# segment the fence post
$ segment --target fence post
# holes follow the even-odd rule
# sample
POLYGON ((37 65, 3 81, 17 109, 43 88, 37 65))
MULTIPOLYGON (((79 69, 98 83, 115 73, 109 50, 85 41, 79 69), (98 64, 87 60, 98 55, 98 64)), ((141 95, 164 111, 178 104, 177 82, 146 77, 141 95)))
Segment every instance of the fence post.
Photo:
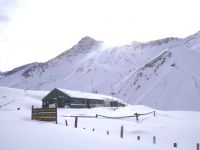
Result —
POLYGON ((107 135, 109 135, 109 131, 107 131, 107 135))
POLYGON ((177 143, 174 143, 173 145, 176 149, 177 147, 177 143))
POLYGON ((65 120, 66 126, 68 126, 68 124, 67 120, 65 120))
POLYGON ((137 140, 140 140, 140 136, 137 136, 137 140))
POLYGON ((76 115, 75 120, 75 128, 77 128, 78 121, 78 117, 76 115))
POLYGON ((121 126, 120 137, 123 138, 123 134, 124 130, 123 125, 121 126))
POLYGON ((58 107, 56 103, 56 125, 57 123, 57 107, 58 107))
POLYGON ((96 115, 96 119, 98 117, 97 113, 96 115))
POLYGON ((200 150, 200 147, 198 142, 197 145, 197 150, 200 150))
POLYGON ((135 113, 136 119, 138 121, 139 121, 138 117, 138 113, 135 113))
POLYGON ((156 111, 154 111, 154 118, 156 115, 156 111))
POLYGON ((93 127, 93 132, 95 130, 93 127))
POLYGON ((33 110, 34 106, 32 105, 31 118, 33 121, 33 110))
POLYGON ((156 144, 156 138, 157 137, 153 136, 153 144, 156 144))

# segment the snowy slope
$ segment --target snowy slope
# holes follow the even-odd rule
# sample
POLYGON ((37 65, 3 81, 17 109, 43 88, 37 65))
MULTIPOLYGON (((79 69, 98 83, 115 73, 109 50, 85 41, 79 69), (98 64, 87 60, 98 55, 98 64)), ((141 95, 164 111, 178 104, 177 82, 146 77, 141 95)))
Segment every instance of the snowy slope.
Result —
POLYGON ((67 89, 75 90, 79 90, 96 92, 107 94, 112 93, 111 86, 117 82, 130 72, 138 67, 143 64, 147 62, 161 51, 166 48, 170 46, 175 46, 180 43, 178 39, 169 38, 148 43, 135 43, 119 47, 111 47, 107 46, 104 42, 97 41, 89 37, 85 37, 79 41, 77 45, 53 59, 45 63, 41 63, 33 65, 22 71, 18 71, 12 74, 7 75, 7 76, 0 80, 0 85, 5 86, 18 88, 25 89, 52 89, 56 87, 67 89))
POLYGON ((181 40, 181 44, 174 47, 170 47, 166 49, 147 63, 137 69, 138 70, 133 71, 128 75, 122 79, 119 83, 115 84, 115 96, 124 99, 128 102, 132 104, 143 104, 155 108, 165 110, 194 110, 199 111, 200 109, 200 52, 200 32, 193 35, 181 40))
POLYGON ((60 88, 70 90, 76 90, 90 92, 100 93, 108 95, 112 95, 132 104, 141 104, 153 107, 153 108, 169 110, 200 110, 199 74, 200 70, 200 61, 199 57, 200 49, 200 32, 195 34, 184 39, 170 38, 163 39, 144 43, 134 42, 125 46, 113 47, 108 46, 105 42, 95 40, 89 37, 85 37, 78 42, 75 46, 56 57, 44 63, 35 63, 23 66, 13 70, 4 75, 4 77, 0 78, 0 85, 3 86, 25 89, 44 90, 49 90, 55 88, 60 88))
POLYGON ((195 50, 200 51, 200 31, 195 34, 186 38, 185 39, 183 45, 188 48, 195 50))
POLYGON ((34 105, 41 105, 41 99, 48 94, 48 91, 36 91, 38 92, 26 90, 15 89, 4 87, 0 87, 0 106, 2 106, 2 108, 0 107, 1 109, 5 109, 10 108, 8 110, 12 109, 13 110, 17 110, 18 106, 19 107, 23 109, 27 109, 26 110, 31 108, 33 104, 34 105), (7 107, 8 106, 10 107, 7 107))
POLYGON ((176 110, 177 108, 181 110, 200 110, 200 71, 199 67, 200 63, 200 54, 198 51, 194 51, 188 48, 184 47, 178 47, 174 48, 171 48, 164 51, 148 63, 143 66, 130 74, 116 85, 114 86, 116 87, 115 96, 119 97, 123 99, 132 104, 142 104, 159 109, 166 110, 176 110))
POLYGON ((108 108, 80 109, 58 109, 58 124, 51 122, 31 121, 31 106, 34 105, 40 108, 41 104, 41 98, 47 93, 43 91, 33 91, 27 90, 27 91, 2 87, 0 87, 0 112, 1 119, 0 120, 0 142, 1 140, 0 149, 3 150, 45 150, 43 149, 53 150, 57 149, 62 150, 71 149, 76 150, 80 150, 84 149, 89 150, 109 150, 111 149, 120 150, 124 149, 129 150, 135 149, 136 150, 144 150, 148 149, 155 150, 172 150, 174 141, 178 143, 178 149, 183 150, 189 150, 196 149, 196 143, 198 143, 200 138, 199 130, 200 130, 199 112, 175 111, 156 111, 156 118, 152 115, 138 117, 140 118, 138 123, 135 118, 118 119, 92 118, 78 118, 78 128, 74 129, 74 118, 66 117, 70 115, 90 115, 101 114, 109 116, 118 116, 131 115, 135 113, 145 113, 155 110, 144 106, 129 106, 115 110, 108 108), (122 124, 124 127, 124 139, 120 138, 120 128, 122 124), (156 144, 153 144, 152 136, 156 136, 156 144), (9 100, 15 101, 5 106, 1 105, 11 101, 9 100), (68 127, 65 126, 65 120, 68 120, 68 127), (137 136, 141 137, 140 141, 137 140, 137 136), (109 131, 109 135, 106 135, 107 131, 109 131), (20 110, 16 109, 20 106, 20 110))

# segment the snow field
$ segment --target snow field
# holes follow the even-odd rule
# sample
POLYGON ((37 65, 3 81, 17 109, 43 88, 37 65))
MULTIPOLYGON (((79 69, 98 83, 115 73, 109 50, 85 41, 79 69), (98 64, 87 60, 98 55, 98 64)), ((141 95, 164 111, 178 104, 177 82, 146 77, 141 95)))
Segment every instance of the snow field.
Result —
POLYGON ((75 150, 90 149, 100 150, 104 149, 107 150, 113 149, 118 150, 125 149, 145 150, 149 149, 154 150, 171 150, 175 149, 182 150, 196 150, 196 145, 200 140, 200 119, 199 121, 200 114, 199 112, 185 111, 162 111, 156 110, 156 115, 154 118, 153 114, 139 117, 139 122, 137 122, 135 118, 117 119, 93 118, 78 118, 78 129, 74 128, 74 118, 63 116, 76 115, 94 115, 99 114, 109 116, 119 116, 132 115, 135 113, 145 113, 153 111, 155 109, 140 105, 124 107, 114 110, 110 108, 77 109, 58 109, 58 124, 51 122, 46 122, 31 120, 31 105, 41 106, 41 98, 47 93, 40 91, 26 91, 0 87, 0 105, 4 104, 13 100, 14 102, 0 108, 0 150, 42 150, 46 149, 51 150, 59 149, 60 150, 71 149, 75 150), (124 138, 120 138, 120 128, 122 124, 124 128, 124 138), (173 148, 173 143, 178 142, 178 148, 173 148), (156 136, 156 144, 153 144, 153 136, 156 136), (68 120, 68 126, 65 125, 65 120, 68 120), (141 140, 137 140, 137 136, 140 136, 141 140), (109 135, 106 134, 107 130, 109 131, 109 135), (20 106, 20 110, 16 109, 20 106))

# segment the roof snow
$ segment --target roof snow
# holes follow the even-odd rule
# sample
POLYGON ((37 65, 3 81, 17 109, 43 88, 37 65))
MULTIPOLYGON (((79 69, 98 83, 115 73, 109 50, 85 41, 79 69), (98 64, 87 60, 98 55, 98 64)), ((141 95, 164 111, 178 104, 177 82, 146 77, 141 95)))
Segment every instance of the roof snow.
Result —
POLYGON ((77 98, 82 98, 91 99, 106 100, 111 100, 120 101, 122 100, 113 97, 100 94, 89 93, 85 92, 78 91, 66 90, 58 88, 57 89, 70 96, 70 97, 77 98))

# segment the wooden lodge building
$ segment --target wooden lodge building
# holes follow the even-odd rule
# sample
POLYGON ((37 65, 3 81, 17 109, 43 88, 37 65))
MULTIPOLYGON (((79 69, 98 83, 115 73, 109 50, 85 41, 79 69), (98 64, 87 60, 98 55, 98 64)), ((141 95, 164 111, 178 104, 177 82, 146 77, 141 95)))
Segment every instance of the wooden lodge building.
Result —
POLYGON ((112 97, 99 94, 89 93, 68 90, 60 89, 54 88, 56 89, 54 89, 42 99, 42 106, 45 107, 51 107, 55 106, 56 103, 59 108, 64 108, 68 107, 73 108, 83 108, 100 107, 114 107, 125 106, 124 104, 120 102, 120 99, 114 98, 112 97))

